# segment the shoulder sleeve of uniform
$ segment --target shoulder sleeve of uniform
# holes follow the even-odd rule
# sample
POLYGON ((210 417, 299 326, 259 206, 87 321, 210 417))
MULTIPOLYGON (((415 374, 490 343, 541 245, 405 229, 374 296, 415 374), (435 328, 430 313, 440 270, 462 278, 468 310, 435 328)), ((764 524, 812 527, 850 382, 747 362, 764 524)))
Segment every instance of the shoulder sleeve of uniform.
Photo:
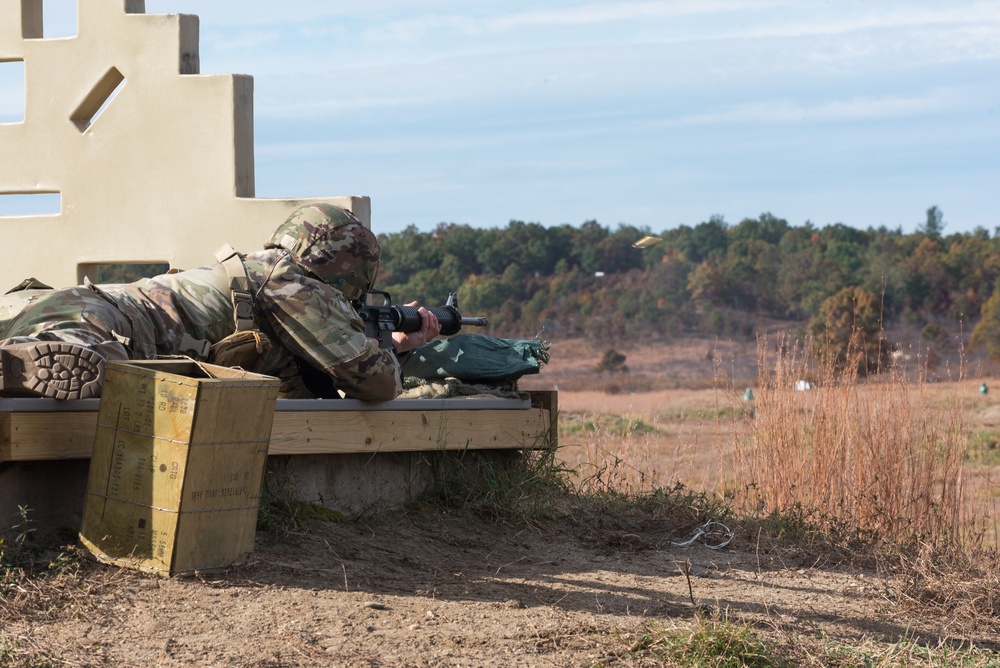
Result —
POLYGON ((392 353, 378 348, 376 342, 366 336, 363 323, 357 313, 341 292, 322 282, 292 270, 282 271, 280 264, 258 296, 259 310, 283 347, 332 377, 339 388, 352 397, 369 400, 386 400, 394 398, 401 391, 399 365, 392 353))

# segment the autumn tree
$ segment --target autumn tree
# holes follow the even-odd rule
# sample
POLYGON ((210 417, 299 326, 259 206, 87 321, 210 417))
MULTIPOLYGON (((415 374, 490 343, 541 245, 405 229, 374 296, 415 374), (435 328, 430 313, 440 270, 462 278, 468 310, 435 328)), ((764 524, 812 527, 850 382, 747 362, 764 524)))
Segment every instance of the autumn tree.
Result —
POLYGON ((943 214, 937 206, 933 206, 926 210, 926 216, 925 223, 919 227, 919 231, 932 239, 939 239, 943 232, 945 225, 943 218, 943 214))
POLYGON ((681 253, 687 261, 694 263, 700 263, 711 257, 725 255, 729 241, 727 235, 728 226, 721 216, 712 216, 709 221, 703 222, 692 228, 685 226, 680 226, 667 238, 681 253))
POLYGON ((493 334, 531 336, 543 326, 569 336, 602 329, 601 324, 614 323, 615 331, 668 337, 683 332, 701 331, 727 335, 752 336, 757 318, 770 317, 812 323, 819 340, 844 349, 866 341, 865 366, 880 365, 879 326, 903 319, 920 325, 962 320, 974 324, 983 318, 976 341, 986 347, 993 317, 1000 306, 984 307, 1000 280, 1000 237, 982 229, 943 236, 944 217, 936 207, 929 208, 926 223, 910 235, 884 226, 862 230, 843 224, 792 226, 769 212, 731 226, 719 215, 693 227, 682 225, 658 233, 621 223, 615 231, 595 221, 546 227, 538 223, 511 220, 505 227, 481 229, 444 222, 428 233, 411 226, 399 232, 379 235, 382 248, 382 268, 377 284, 402 302, 440 303, 456 289, 463 309, 489 317, 493 334), (634 248, 635 241, 648 233, 663 241, 645 249, 634 248))
POLYGON ((809 332, 813 340, 814 351, 825 359, 831 360, 837 367, 842 369, 856 365, 859 370, 877 371, 887 366, 889 351, 881 336, 882 332, 881 309, 876 296, 862 288, 854 286, 843 288, 823 302, 820 314, 813 319, 809 326, 809 332))
POLYGON ((943 260, 944 254, 940 243, 928 237, 919 243, 910 257, 905 260, 903 265, 906 272, 903 285, 904 293, 904 306, 914 321, 926 320, 928 316, 946 312, 950 304, 949 276, 943 260))
POLYGON ((1000 292, 994 292, 992 296, 986 301, 982 308, 981 319, 973 329, 970 340, 970 346, 973 350, 982 349, 993 359, 1000 360, 1000 292))

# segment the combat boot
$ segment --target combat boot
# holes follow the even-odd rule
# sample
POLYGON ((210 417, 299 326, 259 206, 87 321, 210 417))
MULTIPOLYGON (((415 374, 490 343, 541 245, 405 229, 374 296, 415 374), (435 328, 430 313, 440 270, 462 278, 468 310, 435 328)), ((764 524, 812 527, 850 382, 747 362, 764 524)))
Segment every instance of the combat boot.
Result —
POLYGON ((28 342, 0 346, 0 395, 46 397, 64 400, 82 399, 100 396, 107 362, 103 356, 81 345, 59 342, 28 342))

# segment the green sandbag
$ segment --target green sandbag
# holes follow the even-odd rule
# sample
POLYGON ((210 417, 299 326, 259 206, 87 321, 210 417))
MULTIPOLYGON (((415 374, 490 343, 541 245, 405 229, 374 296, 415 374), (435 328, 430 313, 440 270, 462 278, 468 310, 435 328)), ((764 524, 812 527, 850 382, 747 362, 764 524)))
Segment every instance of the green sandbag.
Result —
POLYGON ((450 377, 469 382, 514 380, 524 375, 539 373, 541 365, 549 362, 548 343, 540 340, 510 340, 475 334, 459 334, 452 337, 437 340, 412 351, 402 363, 403 375, 426 379, 437 379, 450 377))

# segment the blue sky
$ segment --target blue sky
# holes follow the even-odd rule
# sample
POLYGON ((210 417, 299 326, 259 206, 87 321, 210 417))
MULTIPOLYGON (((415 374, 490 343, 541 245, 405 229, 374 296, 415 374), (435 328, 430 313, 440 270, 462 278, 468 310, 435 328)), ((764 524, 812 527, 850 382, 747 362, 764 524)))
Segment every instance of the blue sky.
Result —
POLYGON ((722 215, 730 224, 768 211, 791 222, 916 229, 932 204, 943 210, 947 233, 1000 227, 1000 3, 992 1, 748 0, 461 2, 446 0, 371 0, 364 2, 146 0, 147 12, 189 12, 200 15, 202 73, 241 72, 255 77, 257 195, 263 197, 371 195, 375 231, 396 232, 411 223, 425 231, 444 221, 494 228, 515 219, 553 225, 594 219, 614 229, 622 222, 658 231, 722 215))

